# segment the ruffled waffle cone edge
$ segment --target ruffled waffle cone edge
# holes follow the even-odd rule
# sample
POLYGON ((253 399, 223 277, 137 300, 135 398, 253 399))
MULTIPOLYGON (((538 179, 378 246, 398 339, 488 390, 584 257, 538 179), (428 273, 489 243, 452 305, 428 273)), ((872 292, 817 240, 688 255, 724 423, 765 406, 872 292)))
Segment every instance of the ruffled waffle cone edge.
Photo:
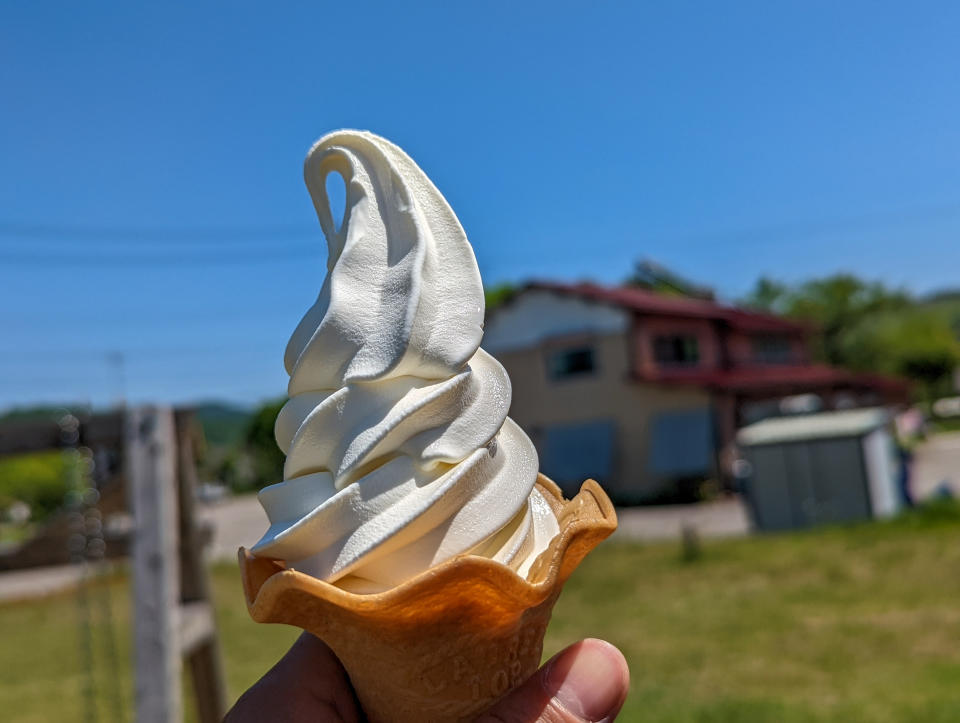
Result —
POLYGON ((249 612, 255 622, 292 624, 317 636, 333 650, 346 668, 361 704, 371 723, 426 721, 456 721, 470 719, 528 678, 539 666, 545 629, 564 582, 590 550, 616 529, 616 513, 607 495, 594 480, 586 480, 573 500, 565 501, 558 486, 541 474, 536 484, 556 513, 561 531, 532 566, 527 580, 491 559, 466 555, 456 557, 382 593, 359 595, 285 567, 282 562, 254 557, 242 547, 239 552, 243 588, 249 612))

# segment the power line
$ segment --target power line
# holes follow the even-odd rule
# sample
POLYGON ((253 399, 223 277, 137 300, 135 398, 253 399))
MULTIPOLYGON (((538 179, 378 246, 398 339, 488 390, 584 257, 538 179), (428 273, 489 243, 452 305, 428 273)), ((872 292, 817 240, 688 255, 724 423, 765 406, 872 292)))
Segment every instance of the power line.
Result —
POLYGON ((12 350, 0 350, 0 363, 22 363, 23 358, 29 358, 28 366, 46 363, 71 363, 77 361, 91 361, 104 364, 110 354, 122 353, 128 362, 132 360, 140 363, 172 358, 177 359, 191 355, 198 356, 213 354, 227 358, 235 359, 235 354, 269 350, 276 351, 276 340, 265 340, 261 343, 248 340, 246 344, 191 347, 164 346, 160 347, 85 349, 50 349, 46 350, 17 348, 12 350))
MULTIPOLYGON (((58 243, 94 242, 127 244, 138 241, 159 243, 254 242, 274 243, 282 241, 317 239, 322 235, 317 225, 276 224, 272 225, 211 225, 159 227, 131 226, 108 226, 34 223, 0 220, 0 238, 30 239, 58 243)), ((681 234, 677 238, 681 240, 738 237, 770 236, 804 234, 846 230, 952 215, 960 211, 960 204, 953 201, 894 208, 884 208, 862 213, 842 215, 818 219, 798 219, 777 223, 681 234)))
POLYGON ((317 260, 326 253, 321 244, 243 253, 232 250, 203 253, 147 253, 135 254, 101 253, 23 252, 0 250, 0 269, 4 266, 32 267, 43 270, 53 267, 92 267, 111 268, 132 267, 144 265, 151 267, 180 268, 195 266, 215 266, 255 264, 304 260, 317 260))
MULTIPOLYGON (((166 329, 172 326, 178 328, 202 325, 213 325, 234 327, 238 324, 248 324, 253 321, 268 321, 275 324, 290 325, 291 331, 308 307, 296 310, 247 309, 236 307, 226 308, 201 306, 195 310, 159 311, 154 307, 130 307, 118 313, 113 304, 109 313, 95 307, 85 312, 84 317, 99 327, 106 325, 123 327, 132 326, 154 330, 161 328, 166 329)), ((34 325, 46 329, 52 326, 63 326, 76 327, 77 319, 58 313, 37 313, 30 309, 23 313, 18 310, 4 309, 8 313, 3 322, 9 326, 34 325)))
POLYGON ((43 240, 58 243, 71 243, 81 241, 95 241, 113 243, 128 243, 132 241, 141 241, 170 243, 251 241, 270 242, 316 238, 322 234, 317 226, 284 225, 262 226, 143 227, 62 225, 0 221, 0 237, 43 240))
MULTIPOLYGON (((91 385, 110 387, 112 380, 106 368, 99 373, 81 374, 77 373, 15 376, 5 375, 0 376, 0 389, 22 391, 25 385, 60 385, 86 389, 91 385)), ((129 374, 126 383, 128 388, 127 393, 133 393, 146 384, 153 384, 169 382, 206 383, 212 385, 228 386, 237 380, 224 379, 222 375, 213 370, 206 372, 170 370, 164 371, 147 375, 141 374, 129 374)), ((285 392, 286 381, 278 375, 276 384, 272 385, 281 393, 285 392)))
MULTIPOLYGON (((217 265, 242 265, 317 259, 325 253, 318 228, 289 225, 259 226, 140 227, 59 225, 0 221, 0 240, 38 241, 55 245, 90 243, 102 248, 38 251, 32 243, 30 248, 0 248, 0 267, 13 266, 21 268, 82 267, 119 268, 143 266, 169 268, 217 265), (164 246, 228 242, 249 243, 270 243, 270 248, 203 247, 173 250, 164 246), (312 239, 314 243, 280 246, 283 242, 312 239), (139 248, 137 243, 163 245, 139 248)), ((755 243, 794 243, 801 238, 879 228, 884 226, 955 215, 960 209, 960 203, 931 204, 823 219, 812 219, 776 224, 673 235, 673 241, 679 243, 710 240, 743 246, 755 243)))
POLYGON ((864 231, 873 231, 889 227, 956 216, 960 211, 960 202, 950 202, 925 204, 908 207, 885 208, 869 212, 820 218, 811 218, 735 228, 719 228, 708 231, 673 234, 669 234, 662 238, 678 243, 711 241, 745 245, 757 243, 794 243, 798 240, 827 235, 864 231))

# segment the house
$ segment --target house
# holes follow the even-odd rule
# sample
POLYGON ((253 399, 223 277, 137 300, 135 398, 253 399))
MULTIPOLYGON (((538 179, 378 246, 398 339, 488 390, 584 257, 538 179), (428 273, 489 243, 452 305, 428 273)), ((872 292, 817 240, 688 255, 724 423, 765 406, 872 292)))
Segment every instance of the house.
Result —
POLYGON ((688 494, 706 479, 724 479, 726 450, 731 450, 739 426, 778 413, 785 399, 826 409, 895 404, 906 399, 908 388, 901 380, 850 372, 811 362, 809 346, 813 329, 808 325, 707 300, 664 295, 636 288, 536 282, 524 286, 504 305, 491 311, 486 322, 483 346, 503 363, 513 383, 512 417, 530 434, 539 452, 542 471, 571 493, 587 477, 597 478, 619 501, 642 501, 688 494))

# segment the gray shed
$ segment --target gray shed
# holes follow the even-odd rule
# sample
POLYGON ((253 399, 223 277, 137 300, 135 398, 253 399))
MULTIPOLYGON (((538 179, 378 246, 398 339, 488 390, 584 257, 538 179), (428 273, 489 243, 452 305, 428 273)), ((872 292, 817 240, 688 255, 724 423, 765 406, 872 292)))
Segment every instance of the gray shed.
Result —
POLYGON ((807 527, 818 524, 847 522, 892 516, 900 510, 904 501, 899 486, 900 463, 891 429, 889 413, 883 409, 859 409, 764 420, 741 429, 737 440, 749 465, 744 491, 756 528, 762 530, 777 530, 807 527))

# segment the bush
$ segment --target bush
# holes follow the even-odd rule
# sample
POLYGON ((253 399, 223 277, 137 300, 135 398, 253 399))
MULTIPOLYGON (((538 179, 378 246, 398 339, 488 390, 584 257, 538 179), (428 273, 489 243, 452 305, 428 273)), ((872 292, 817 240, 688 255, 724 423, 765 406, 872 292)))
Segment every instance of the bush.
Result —
POLYGON ((22 501, 30 506, 33 520, 41 520, 61 507, 69 487, 69 471, 67 459, 64 453, 59 450, 0 458, 0 509, 5 509, 15 501, 22 501))
POLYGON ((246 449, 250 458, 253 487, 257 489, 282 481, 285 456, 277 445, 274 435, 274 427, 278 413, 285 403, 285 399, 264 404, 255 411, 247 427, 244 438, 246 449))

